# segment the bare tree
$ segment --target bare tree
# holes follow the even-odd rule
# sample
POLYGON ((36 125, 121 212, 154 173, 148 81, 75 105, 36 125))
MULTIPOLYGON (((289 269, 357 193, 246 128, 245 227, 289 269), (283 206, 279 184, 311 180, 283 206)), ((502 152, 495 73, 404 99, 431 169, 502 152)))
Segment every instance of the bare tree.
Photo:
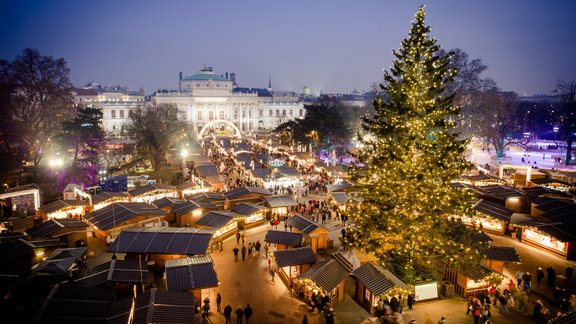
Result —
POLYGON ((576 137, 576 107, 575 103, 576 95, 576 81, 569 81, 560 80, 555 91, 558 94, 562 104, 560 111, 560 128, 559 130, 567 144, 566 159, 566 165, 570 165, 572 157, 572 145, 576 137))
POLYGON ((12 141, 3 141, 4 145, 21 146, 25 148, 26 160, 33 164, 35 173, 52 136, 60 129, 60 123, 72 117, 74 113, 73 98, 71 93, 72 85, 68 77, 69 70, 64 59, 41 55, 37 50, 27 48, 14 61, 10 62, 4 60, 0 61, 0 85, 4 94, 2 105, 3 116, 2 135, 6 135, 6 124, 10 124, 12 141))

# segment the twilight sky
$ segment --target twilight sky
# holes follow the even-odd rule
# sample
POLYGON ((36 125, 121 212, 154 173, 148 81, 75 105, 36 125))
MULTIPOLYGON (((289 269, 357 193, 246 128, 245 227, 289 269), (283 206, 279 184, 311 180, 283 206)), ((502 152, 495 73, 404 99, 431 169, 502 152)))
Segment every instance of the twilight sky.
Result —
POLYGON ((413 1, 372 0, 356 1, 324 0, 258 1, 254 0, 232 1, 145 1, 125 0, 121 1, 1 0, 0 5, 0 58, 12 60, 27 47, 38 49, 41 54, 62 57, 69 63, 71 81, 79 87, 91 81, 106 85, 123 84, 134 90, 144 87, 147 94, 158 88, 177 88, 178 74, 192 75, 205 64, 214 67, 215 73, 236 72, 239 86, 266 87, 270 76, 274 89, 300 91, 305 84, 315 92, 346 92, 368 90, 372 83, 382 81, 382 69, 388 69, 392 62, 391 49, 400 47, 400 42, 408 33, 411 21, 420 4, 426 4, 427 22, 432 28, 432 34, 445 49, 461 48, 472 58, 480 58, 489 67, 483 76, 493 78, 501 89, 531 95, 551 92, 559 79, 576 80, 576 21, 573 17, 576 7, 575 0, 493 0, 471 1, 453 0, 413 1))

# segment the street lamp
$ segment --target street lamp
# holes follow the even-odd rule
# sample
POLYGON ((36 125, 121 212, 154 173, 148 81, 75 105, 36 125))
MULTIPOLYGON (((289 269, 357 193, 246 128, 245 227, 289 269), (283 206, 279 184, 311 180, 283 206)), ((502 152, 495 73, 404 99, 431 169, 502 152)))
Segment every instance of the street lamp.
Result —
POLYGON ((185 182, 187 178, 187 174, 186 157, 188 156, 188 152, 186 149, 182 149, 181 153, 180 154, 182 158, 182 175, 184 182, 185 182))
POLYGON ((556 143, 556 136, 559 130, 559 127, 558 126, 554 126, 553 128, 554 136, 554 143, 556 143))

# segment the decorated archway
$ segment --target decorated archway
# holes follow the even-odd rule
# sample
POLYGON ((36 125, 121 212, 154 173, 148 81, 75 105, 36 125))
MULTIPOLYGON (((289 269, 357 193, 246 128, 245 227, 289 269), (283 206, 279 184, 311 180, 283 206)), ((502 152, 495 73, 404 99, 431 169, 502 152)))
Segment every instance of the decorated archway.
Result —
POLYGON ((243 137, 241 135, 240 129, 230 121, 220 119, 218 120, 214 120, 209 122, 205 125, 203 126, 198 135, 198 139, 202 139, 206 130, 219 124, 226 124, 226 125, 231 127, 234 131, 234 136, 239 138, 243 137))

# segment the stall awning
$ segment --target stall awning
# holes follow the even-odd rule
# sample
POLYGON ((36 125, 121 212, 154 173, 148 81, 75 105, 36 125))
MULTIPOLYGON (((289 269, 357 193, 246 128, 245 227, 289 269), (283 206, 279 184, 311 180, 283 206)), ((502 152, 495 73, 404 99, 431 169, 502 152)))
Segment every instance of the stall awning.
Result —
POLYGON ((151 185, 147 185, 140 187, 135 188, 129 191, 129 194, 133 197, 142 196, 150 194, 156 192, 176 192, 178 191, 176 187, 175 186, 167 185, 153 184, 155 185, 149 184, 151 185))
POLYGON ((185 201, 184 199, 171 197, 165 197, 160 199, 159 199, 152 202, 152 204, 158 208, 162 209, 165 208, 170 208, 178 204, 184 203, 185 201))
POLYGON ((494 271, 483 265, 479 264, 474 266, 465 268, 460 271, 461 274, 472 280, 477 281, 481 280, 485 278, 494 272, 494 271))
POLYGON ((302 244, 304 234, 302 233, 283 231, 273 230, 269 230, 266 235, 264 241, 273 244, 280 244, 295 247, 301 246, 302 244))
POLYGON ((484 232, 480 232, 482 231, 478 232, 472 232, 468 234, 469 238, 472 243, 479 242, 489 242, 493 240, 484 232))
POLYGON ((166 289, 169 291, 187 291, 193 289, 200 289, 217 287, 219 283, 212 259, 208 256, 197 256, 193 257, 170 260, 166 260, 165 270, 166 282, 166 289))
POLYGON ((312 264, 316 263, 317 259, 311 247, 305 247, 283 250, 278 250, 273 252, 278 266, 281 267, 294 266, 308 264, 312 264))
POLYGON ((562 223, 564 224, 544 225, 537 226, 538 230, 563 242, 576 242, 576 224, 572 223, 562 223))
POLYGON ((116 200, 129 201, 130 197, 127 193, 121 192, 102 192, 91 197, 91 201, 92 205, 96 205, 105 202, 109 200, 116 200))
POLYGON ((229 200, 237 199, 251 194, 256 194, 265 196, 269 196, 273 194, 267 189, 258 187, 255 187, 245 186, 240 188, 232 190, 229 191, 224 193, 224 197, 229 200))
POLYGON ((487 260, 498 261, 511 262, 515 262, 520 263, 521 261, 520 257, 518 253, 515 248, 511 247, 497 246, 490 246, 485 252, 487 260))
POLYGON ((495 218, 504 222, 509 222, 513 211, 499 204, 484 199, 480 199, 473 207, 473 209, 484 214, 495 218))
POLYGON ((70 209, 75 207, 84 206, 88 206, 88 203, 86 201, 74 200, 58 200, 53 202, 52 202, 42 206, 38 209, 41 213, 46 214, 48 214, 65 209, 70 209))
POLYGON ((399 287, 404 289, 408 289, 407 285, 404 283, 391 272, 379 265, 370 262, 353 271, 353 275, 366 286, 366 287, 372 294, 377 296, 385 293, 394 288, 399 287))

